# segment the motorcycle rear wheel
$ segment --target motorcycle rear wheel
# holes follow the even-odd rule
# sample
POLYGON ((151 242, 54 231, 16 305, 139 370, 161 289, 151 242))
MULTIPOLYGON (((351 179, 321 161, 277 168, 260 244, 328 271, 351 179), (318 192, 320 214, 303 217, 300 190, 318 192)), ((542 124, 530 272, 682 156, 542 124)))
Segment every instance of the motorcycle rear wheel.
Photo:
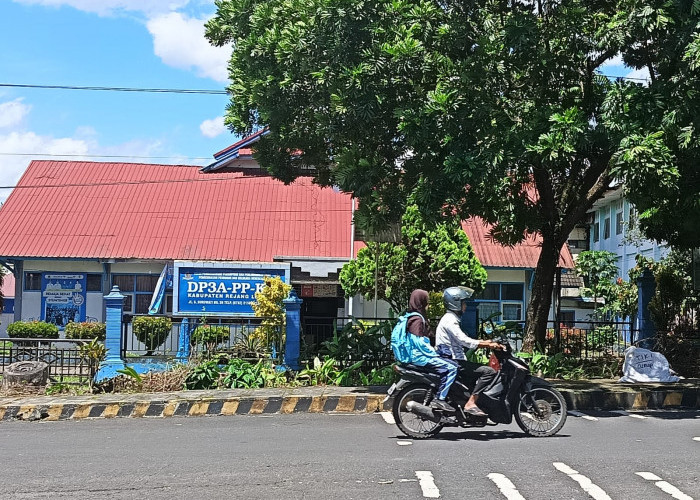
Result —
POLYGON ((392 412, 397 426, 406 435, 415 439, 425 439, 434 436, 443 428, 442 424, 427 420, 409 411, 406 407, 408 402, 414 401, 420 404, 424 404, 430 388, 424 385, 412 384, 400 391, 395 397, 392 412))
POLYGON ((567 405, 561 393, 555 389, 546 387, 535 387, 530 393, 536 404, 539 411, 539 415, 535 410, 527 394, 521 395, 519 402, 514 414, 517 425, 527 434, 537 437, 547 437, 556 434, 563 426, 566 420, 567 414, 567 405))

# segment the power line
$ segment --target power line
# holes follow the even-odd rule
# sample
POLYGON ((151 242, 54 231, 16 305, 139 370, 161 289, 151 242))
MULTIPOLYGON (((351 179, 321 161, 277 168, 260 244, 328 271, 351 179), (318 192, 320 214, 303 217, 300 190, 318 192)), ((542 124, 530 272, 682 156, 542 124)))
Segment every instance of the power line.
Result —
POLYGON ((57 85, 42 85, 26 84, 0 83, 0 87, 19 88, 49 89, 60 90, 78 90, 101 91, 136 92, 163 93, 192 94, 226 95, 228 93, 224 90, 206 89, 175 89, 153 88, 117 87, 81 86, 57 85))

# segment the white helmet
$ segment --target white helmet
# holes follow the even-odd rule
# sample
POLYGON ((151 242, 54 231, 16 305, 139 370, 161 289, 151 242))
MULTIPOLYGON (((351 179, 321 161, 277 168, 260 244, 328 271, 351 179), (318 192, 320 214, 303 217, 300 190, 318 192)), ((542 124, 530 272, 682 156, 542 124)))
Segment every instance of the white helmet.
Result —
POLYGON ((453 286, 455 287, 450 287, 444 290, 443 297, 444 304, 446 309, 460 314, 462 311, 462 302, 471 297, 474 291, 473 289, 463 286, 453 286))

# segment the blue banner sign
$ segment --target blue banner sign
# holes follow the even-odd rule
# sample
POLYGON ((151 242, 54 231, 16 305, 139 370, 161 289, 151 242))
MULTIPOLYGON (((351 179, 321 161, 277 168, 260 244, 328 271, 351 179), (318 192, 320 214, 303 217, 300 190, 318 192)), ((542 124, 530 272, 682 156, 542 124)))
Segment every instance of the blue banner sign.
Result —
POLYGON ((174 295, 175 315, 253 316, 252 304, 255 299, 255 293, 263 289, 265 277, 280 277, 284 283, 289 283, 290 265, 278 263, 236 263, 175 261, 174 295))
POLYGON ((82 273, 42 273, 42 320, 57 325, 61 330, 70 322, 84 322, 86 318, 86 293, 87 275, 82 273))

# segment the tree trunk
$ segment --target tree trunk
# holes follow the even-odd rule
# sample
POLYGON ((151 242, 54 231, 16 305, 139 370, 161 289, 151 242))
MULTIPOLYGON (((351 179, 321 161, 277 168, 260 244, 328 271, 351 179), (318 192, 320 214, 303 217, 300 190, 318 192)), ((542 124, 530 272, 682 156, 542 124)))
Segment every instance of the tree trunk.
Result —
POLYGON ((536 268, 532 291, 526 314, 526 325, 523 350, 530 353, 536 348, 543 351, 544 349, 547 324, 552 301, 552 294, 554 287, 555 272, 557 268, 563 243, 558 243, 555 237, 543 234, 542 247, 536 268))

